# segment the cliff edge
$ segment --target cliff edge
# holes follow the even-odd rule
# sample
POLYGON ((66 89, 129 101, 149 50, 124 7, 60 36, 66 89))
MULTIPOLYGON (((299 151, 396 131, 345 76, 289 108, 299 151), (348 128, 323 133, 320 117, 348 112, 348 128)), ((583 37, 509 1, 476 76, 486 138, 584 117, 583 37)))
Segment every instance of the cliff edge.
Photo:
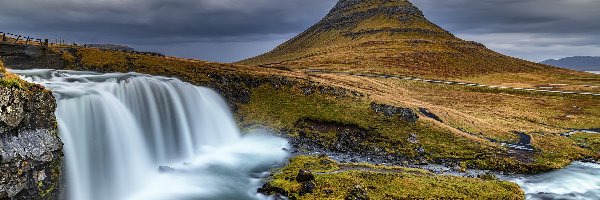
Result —
POLYGON ((0 61, 0 199, 59 199, 59 191, 61 174, 62 150, 62 143, 58 136, 57 122, 54 113, 56 107, 55 100, 51 92, 38 85, 28 83, 20 79, 15 75, 7 73, 0 61))

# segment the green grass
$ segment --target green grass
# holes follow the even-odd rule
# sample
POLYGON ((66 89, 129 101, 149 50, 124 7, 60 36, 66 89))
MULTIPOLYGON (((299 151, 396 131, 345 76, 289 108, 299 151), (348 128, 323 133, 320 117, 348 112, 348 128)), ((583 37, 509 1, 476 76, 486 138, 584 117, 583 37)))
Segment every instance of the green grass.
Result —
POLYGON ((471 168, 481 168, 512 172, 533 173, 551 170, 566 166, 573 160, 579 159, 592 155, 589 150, 583 149, 569 143, 570 139, 551 136, 536 137, 535 145, 541 151, 530 156, 536 158, 533 162, 521 162, 516 158, 509 156, 504 148, 487 142, 479 142, 457 134, 426 121, 420 120, 416 123, 408 123, 393 117, 387 117, 376 113, 370 109, 368 98, 343 98, 317 93, 303 95, 299 88, 290 87, 275 89, 268 85, 264 85, 252 90, 251 103, 240 105, 238 114, 244 127, 258 124, 281 130, 287 130, 291 136, 297 137, 301 131, 309 137, 317 140, 327 147, 335 144, 338 136, 335 129, 319 130, 303 127, 298 127, 298 123, 306 119, 323 122, 336 123, 342 125, 352 125, 367 131, 368 135, 365 140, 360 142, 361 145, 381 149, 387 153, 413 159, 425 158, 430 161, 449 159, 465 163, 471 168), (410 133, 417 134, 420 143, 416 144, 409 143, 407 139, 410 133), (421 146, 427 152, 423 155, 419 154, 416 149, 421 146))
POLYGON ((598 154, 600 154, 600 136, 599 134, 585 133, 577 133, 573 135, 570 138, 574 140, 578 146, 580 146, 584 148, 588 148, 597 153, 598 154))
POLYGON ((325 157, 298 156, 291 159, 287 166, 275 172, 269 183, 272 186, 283 189, 289 196, 299 199, 343 199, 347 197, 352 189, 358 186, 363 189, 371 199, 479 199, 524 199, 524 194, 517 184, 496 180, 435 175, 422 170, 394 167, 393 168, 363 164, 358 169, 356 165, 343 165, 325 157), (315 181, 316 188, 313 193, 300 196, 301 184, 294 180, 299 170, 311 170, 315 176, 315 181), (342 171, 339 169, 348 169, 342 171))
MULTIPOLYGON (((451 133, 447 133, 431 124, 420 121, 415 124, 403 121, 395 117, 388 117, 374 112, 370 107, 370 103, 367 99, 343 98, 315 93, 308 95, 303 95, 298 88, 285 88, 276 90, 267 84, 252 91, 251 103, 240 105, 239 114, 244 120, 242 125, 262 124, 277 129, 292 129, 292 135, 296 135, 300 129, 294 129, 296 124, 305 119, 349 125, 354 125, 368 131, 371 138, 363 143, 367 146, 371 145, 385 150, 389 153, 398 153, 410 157, 418 157, 418 153, 414 150, 420 146, 407 142, 410 133, 417 134, 424 148, 430 153, 429 158, 434 159, 444 158, 473 159, 478 155, 490 152, 492 147, 487 147, 483 144, 479 144, 451 133)), ((321 140, 332 145, 337 137, 330 132, 303 129, 308 135, 321 140)))

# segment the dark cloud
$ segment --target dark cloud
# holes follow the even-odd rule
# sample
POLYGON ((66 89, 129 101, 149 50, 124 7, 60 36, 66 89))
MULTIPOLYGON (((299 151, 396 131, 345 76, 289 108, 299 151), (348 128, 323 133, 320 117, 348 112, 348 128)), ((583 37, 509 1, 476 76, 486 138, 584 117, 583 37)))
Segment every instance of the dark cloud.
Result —
POLYGON ((600 1, 594 0, 413 0, 413 2, 423 10, 430 20, 438 24, 462 38, 481 42, 493 49, 511 55, 535 61, 540 61, 544 59, 578 55, 600 55, 600 27, 600 23, 597 22, 600 17, 600 1))
MULTIPOLYGON (((88 43, 117 43, 126 44, 144 50, 157 51, 172 55, 205 59, 216 61, 234 61, 270 50, 278 44, 301 32, 324 16, 337 0, 0 0, 0 31, 14 32, 38 37, 67 38, 73 42, 88 43)), ((600 23, 596 22, 600 17, 600 1, 595 0, 411 0, 434 22, 463 38, 481 42, 493 49, 514 56, 537 61, 542 59, 576 55, 600 55, 600 23)))
POLYGON ((330 7, 332 3, 321 0, 167 0, 61 0, 3 0, 0 7, 1 27, 10 27, 30 31, 44 30, 54 32, 92 32, 98 35, 120 36, 126 38, 132 38, 136 35, 142 38, 161 39, 166 37, 178 39, 189 37, 233 37, 250 35, 275 34, 283 34, 294 32, 310 24, 330 7))
POLYGON ((50 0, 0 0, 0 23, 1 31, 32 35, 38 37, 67 38, 74 42, 103 43, 121 43, 148 50, 156 50, 170 54, 191 56, 220 61, 231 61, 263 52, 275 46, 274 41, 280 42, 305 29, 323 17, 334 4, 336 0, 50 0), (199 51, 210 54, 202 56, 190 51, 198 51, 199 48, 191 48, 193 45, 211 47, 210 50, 199 51), (248 47, 254 45, 258 48, 254 51, 248 47), (249 53, 238 53, 243 49, 249 53), (235 44, 242 45, 238 49, 235 44))

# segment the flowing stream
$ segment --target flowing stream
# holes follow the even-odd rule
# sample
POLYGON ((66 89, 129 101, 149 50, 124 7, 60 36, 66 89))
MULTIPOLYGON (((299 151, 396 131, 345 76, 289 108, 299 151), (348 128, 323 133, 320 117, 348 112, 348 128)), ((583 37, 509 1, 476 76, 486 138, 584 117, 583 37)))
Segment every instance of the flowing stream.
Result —
MULTIPOLYGON (((131 73, 118 73, 104 74, 89 72, 49 70, 12 70, 32 82, 41 83, 53 91, 58 103, 56 114, 59 122, 59 129, 64 145, 66 161, 67 197, 74 200, 121 200, 206 199, 264 199, 269 198, 255 193, 267 171, 284 160, 288 155, 283 149, 289 147, 286 140, 265 134, 241 135, 226 104, 218 94, 207 88, 193 86, 175 79, 131 73)), ((500 177, 517 183, 526 191, 527 199, 600 199, 600 165, 576 162, 566 168, 540 175, 500 177)))
POLYGON ((255 192, 269 169, 281 162, 288 156, 284 149, 288 145, 286 140, 265 134, 241 135, 225 102, 217 93, 208 88, 198 87, 175 79, 131 73, 118 73, 104 74, 89 72, 46 70, 12 70, 30 81, 42 84, 52 90, 58 104, 56 114, 62 139, 64 143, 68 199, 87 200, 128 199, 134 200, 191 199, 262 199, 267 198, 255 192))
POLYGON ((558 199, 565 200, 585 200, 600 199, 600 164, 577 162, 574 163, 563 169, 551 172, 535 175, 520 176, 500 177, 502 179, 514 182, 520 185, 525 190, 527 199, 534 200, 558 199))

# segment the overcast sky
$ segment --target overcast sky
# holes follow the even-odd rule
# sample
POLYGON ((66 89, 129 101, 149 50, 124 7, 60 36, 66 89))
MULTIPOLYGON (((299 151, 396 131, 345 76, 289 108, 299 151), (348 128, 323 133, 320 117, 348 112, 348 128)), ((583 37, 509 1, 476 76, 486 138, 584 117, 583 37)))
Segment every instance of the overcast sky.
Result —
MULTIPOLYGON (((253 56, 267 51, 304 30, 324 16, 337 0, 0 0, 0 31, 9 32, 37 37, 64 38, 80 43, 110 43, 125 44, 140 50, 161 52, 170 55, 216 61, 230 62, 253 56)), ((600 56, 600 22, 600 0, 413 0, 433 22, 463 38, 480 42, 495 50, 509 55, 534 61, 578 55, 600 56)))

